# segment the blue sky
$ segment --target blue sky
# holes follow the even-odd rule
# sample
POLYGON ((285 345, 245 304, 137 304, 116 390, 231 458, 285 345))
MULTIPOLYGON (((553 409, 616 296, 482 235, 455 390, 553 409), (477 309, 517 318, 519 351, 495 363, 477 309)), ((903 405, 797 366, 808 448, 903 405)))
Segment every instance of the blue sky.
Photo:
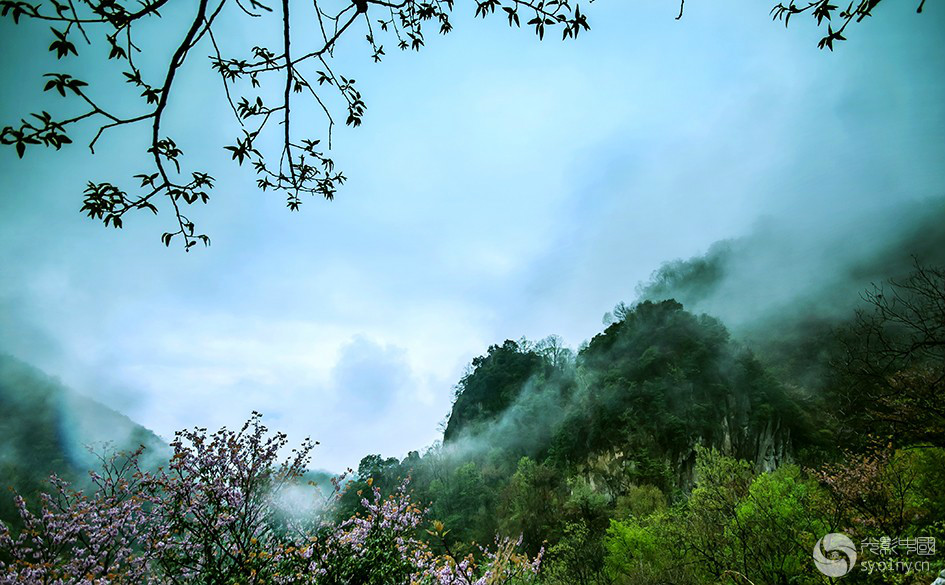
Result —
MULTIPOLYGON (((192 98, 171 103, 171 131, 188 154, 219 179, 211 205, 194 214, 214 245, 190 253, 164 248, 159 239, 171 218, 129 218, 123 231, 106 230, 77 213, 85 180, 111 178, 137 154, 142 138, 133 132, 114 132, 93 158, 80 143, 59 153, 35 151, 19 162, 10 148, 0 151, 0 347, 167 436, 180 427, 236 425, 253 410, 263 411, 272 427, 321 440, 315 465, 337 470, 374 451, 396 456, 436 441, 456 384, 470 360, 506 338, 540 338, 556 332, 574 347, 601 329, 601 316, 618 302, 633 300, 635 287, 665 260, 701 254, 715 240, 747 234, 764 219, 796 227, 798 238, 818 238, 852 215, 894 203, 941 196, 945 185, 945 13, 932 4, 919 16, 910 3, 882 3, 871 21, 854 26, 834 53, 817 50, 818 31, 804 18, 787 29, 769 19, 767 2, 687 3, 684 19, 674 20, 678 4, 599 1, 584 7, 593 29, 575 42, 539 41, 528 31, 509 30, 500 19, 472 20, 472 7, 458 2, 453 34, 432 38, 421 53, 389 51, 386 61, 373 65, 359 32, 339 48, 338 65, 361 86, 368 108, 363 127, 335 132, 335 159, 350 178, 333 203, 308 200, 299 214, 289 214, 280 196, 256 191, 251 170, 230 165, 220 146, 236 133, 220 106, 219 87, 196 58, 181 77, 192 98)), ((29 36, 4 22, 4 52, 10 56, 0 94, 4 125, 32 110, 42 68, 18 42, 29 36)), ((299 125, 320 129, 319 116, 300 112, 299 125)), ((231 23, 230 36, 236 43, 253 32, 231 23)))

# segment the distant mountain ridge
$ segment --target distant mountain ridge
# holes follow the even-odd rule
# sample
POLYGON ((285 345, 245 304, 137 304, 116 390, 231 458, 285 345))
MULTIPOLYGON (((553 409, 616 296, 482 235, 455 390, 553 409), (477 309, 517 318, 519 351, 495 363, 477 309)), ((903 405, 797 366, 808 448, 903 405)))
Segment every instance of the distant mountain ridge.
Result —
MULTIPOLYGON (((144 444, 147 453, 159 456, 167 454, 168 444, 154 433, 106 406, 69 388, 36 368, 6 354, 0 354, 0 487, 13 489, 31 500, 42 490, 47 488, 49 475, 56 474, 81 486, 87 479, 87 471, 98 467, 95 452, 101 453, 103 449, 126 451, 144 444)), ((13 520, 15 515, 11 497, 0 497, 0 520, 13 520)))

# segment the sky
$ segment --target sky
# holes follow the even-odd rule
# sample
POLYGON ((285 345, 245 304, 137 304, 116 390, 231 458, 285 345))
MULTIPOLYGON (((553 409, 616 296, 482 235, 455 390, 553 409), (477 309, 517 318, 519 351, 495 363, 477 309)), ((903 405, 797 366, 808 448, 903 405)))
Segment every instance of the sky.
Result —
MULTIPOLYGON (((172 217, 128 217, 122 231, 107 229, 79 214, 85 182, 133 175, 144 135, 130 131, 112 133, 92 157, 79 139, 61 152, 33 150, 20 162, 10 147, 0 150, 0 348, 167 437, 183 427, 237 425, 257 409, 273 429, 320 440, 314 466, 339 471, 369 453, 400 456, 438 440, 457 383, 471 359, 502 340, 558 334, 574 348, 601 330, 601 317, 619 301, 633 301, 637 286, 665 261, 702 254, 717 240, 743 236, 772 221, 793 229, 794 237, 815 240, 844 222, 901 202, 919 202, 945 194, 945 10, 930 4, 920 16, 909 3, 881 3, 872 19, 852 27, 833 53, 817 49, 820 33, 809 20, 796 17, 789 28, 772 21, 764 1, 689 2, 680 21, 674 3, 598 1, 583 7, 592 29, 571 43, 505 27, 502 18, 473 20, 471 3, 457 2, 453 33, 432 37, 420 53, 394 51, 374 65, 360 30, 340 45, 336 64, 358 84, 368 106, 363 127, 335 129, 333 157, 349 178, 334 202, 307 200, 299 213, 289 213, 281 196, 257 191, 252 170, 232 165, 220 146, 236 134, 205 61, 196 59, 181 72, 181 97, 170 103, 169 129, 190 158, 219 179, 210 204, 192 214, 214 244, 188 253, 159 241, 172 217)), ((5 54, 0 109, 4 126, 34 110, 47 63, 30 32, 4 21, 0 47, 5 54)), ((226 22, 229 43, 253 45, 254 28, 237 20, 226 22)), ((318 132, 323 124, 316 112, 300 112, 297 125, 318 132)), ((75 64, 80 74, 99 75, 90 65, 75 64)), ((829 256, 833 250, 805 248, 807 254, 829 256)), ((160 50, 142 57, 160 61, 160 50)))

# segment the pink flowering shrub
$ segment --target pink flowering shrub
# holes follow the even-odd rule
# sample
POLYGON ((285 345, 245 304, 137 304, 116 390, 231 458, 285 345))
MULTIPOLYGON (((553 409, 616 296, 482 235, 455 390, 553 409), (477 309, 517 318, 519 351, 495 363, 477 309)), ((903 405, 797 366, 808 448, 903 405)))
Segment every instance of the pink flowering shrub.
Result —
POLYGON ((17 536, 12 535, 7 526, 0 522, 0 584, 67 584, 96 585, 108 583, 141 583, 147 581, 148 566, 151 555, 150 540, 144 537, 151 522, 142 493, 142 475, 137 466, 139 451, 127 457, 115 456, 103 460, 102 472, 91 474, 95 492, 91 497, 71 489, 66 482, 54 476, 50 479, 52 491, 41 495, 40 510, 36 513, 29 510, 23 497, 15 494, 15 503, 23 525, 17 536))
POLYGON ((321 570, 324 577, 318 583, 337 585, 356 583, 367 585, 407 584, 460 585, 524 584, 535 581, 541 558, 531 560, 515 551, 521 543, 497 538, 495 550, 481 549, 483 564, 479 567, 472 556, 458 558, 451 553, 444 539, 445 527, 439 522, 433 522, 433 530, 422 531, 438 540, 447 553, 435 556, 427 542, 417 536, 426 513, 411 501, 407 489, 410 481, 405 480, 392 495, 383 498, 380 489, 372 487, 372 498, 361 499, 363 511, 338 525, 327 537, 326 554, 322 557, 321 570))
MULTIPOLYGON (((208 435, 205 428, 178 432, 170 446, 175 450, 167 466, 151 473, 139 467, 140 452, 103 458, 103 471, 91 475, 94 488, 81 493, 53 476, 51 493, 43 496, 39 511, 31 511, 19 495, 15 501, 24 527, 15 535, 0 522, 0 585, 27 584, 71 585, 144 584, 164 585, 293 584, 330 585, 473 585, 525 584, 536 581, 540 561, 517 553, 519 543, 498 539, 493 549, 483 549, 478 563, 472 556, 456 558, 445 545, 443 524, 434 521, 432 530, 422 530, 426 512, 411 501, 407 480, 385 498, 376 486, 361 501, 362 511, 342 522, 330 523, 327 514, 298 517, 281 509, 278 498, 286 490, 299 487, 315 444, 307 439, 284 460, 279 460, 288 443, 284 433, 270 434, 257 412, 237 431, 224 429, 208 435), (435 555, 422 534, 437 539, 446 552, 435 555)), ((341 498, 343 478, 334 480, 332 500, 341 498)))
POLYGON ((282 490, 298 481, 309 462, 314 443, 307 439, 284 462, 279 462, 280 452, 287 447, 287 436, 282 433, 269 434, 257 412, 237 431, 222 429, 207 436, 205 428, 178 432, 171 444, 174 452, 167 468, 148 476, 144 484, 154 517, 160 519, 152 536, 156 550, 154 557, 160 576, 183 576, 183 583, 271 583, 284 574, 287 560, 285 551, 289 536, 281 525, 273 499, 282 490))

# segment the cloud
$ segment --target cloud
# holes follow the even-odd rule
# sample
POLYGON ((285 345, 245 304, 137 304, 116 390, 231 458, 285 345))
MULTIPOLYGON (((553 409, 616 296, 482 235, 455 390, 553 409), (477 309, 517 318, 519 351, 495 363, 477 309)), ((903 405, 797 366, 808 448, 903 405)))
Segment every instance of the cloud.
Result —
POLYGON ((410 398, 412 386, 418 385, 406 361, 406 354, 403 349, 382 345, 362 336, 357 336, 341 349, 341 356, 332 369, 332 383, 335 388, 336 408, 349 416, 372 418, 385 411, 393 404, 410 398))
POLYGON ((945 262, 945 233, 936 228, 945 221, 945 197, 892 203, 848 212, 845 218, 767 218, 762 220, 745 236, 715 243, 704 255, 665 263, 638 291, 642 298, 656 299, 675 298, 693 311, 705 312, 718 317, 734 329, 757 328, 772 319, 789 321, 803 315, 810 318, 848 319, 860 298, 860 293, 874 283, 880 283, 890 278, 901 278, 913 269, 913 258, 923 264, 939 265, 945 262))
MULTIPOLYGON (((786 30, 769 21, 768 7, 746 1, 725 11, 694 5, 678 23, 672 5, 594 4, 591 32, 575 43, 537 43, 528 33, 457 16, 457 33, 433 40, 421 54, 393 54, 378 67, 359 54, 343 60, 346 75, 357 78, 369 105, 364 127, 336 132, 337 163, 351 179, 334 203, 307 200, 300 214, 288 214, 280 197, 254 191, 251 170, 230 167, 218 142, 238 130, 187 115, 167 129, 219 179, 210 205, 192 211, 213 238, 213 247, 186 255, 164 249, 159 240, 169 216, 128 218, 123 231, 105 230, 77 213, 85 180, 109 178, 135 154, 118 134, 92 157, 79 145, 59 153, 36 151, 20 162, 8 149, 0 150, 0 347, 167 435, 178 427, 236 425, 252 410, 264 411, 272 427, 322 440, 322 466, 338 468, 369 452, 396 454, 432 442, 465 364, 492 344, 523 335, 536 339, 558 332, 574 347, 599 329, 601 316, 665 260, 700 255, 714 240, 749 235, 761 215, 796 226, 795 239, 859 220, 851 210, 937 195, 944 184, 945 57, 941 12, 920 16, 896 7, 858 28, 846 46, 830 55, 816 50, 816 34, 808 25, 786 30)), ((823 244, 790 246, 813 270, 820 254, 845 254, 845 247, 816 237, 823 244)), ((0 107, 8 121, 23 116, 20 84, 8 83, 9 97, 0 107)), ((196 68, 181 75, 180 87, 211 88, 196 68)), ((13 58, 9 78, 26 77, 25 61, 13 58)), ((304 116, 295 127, 321 128, 304 116)))

